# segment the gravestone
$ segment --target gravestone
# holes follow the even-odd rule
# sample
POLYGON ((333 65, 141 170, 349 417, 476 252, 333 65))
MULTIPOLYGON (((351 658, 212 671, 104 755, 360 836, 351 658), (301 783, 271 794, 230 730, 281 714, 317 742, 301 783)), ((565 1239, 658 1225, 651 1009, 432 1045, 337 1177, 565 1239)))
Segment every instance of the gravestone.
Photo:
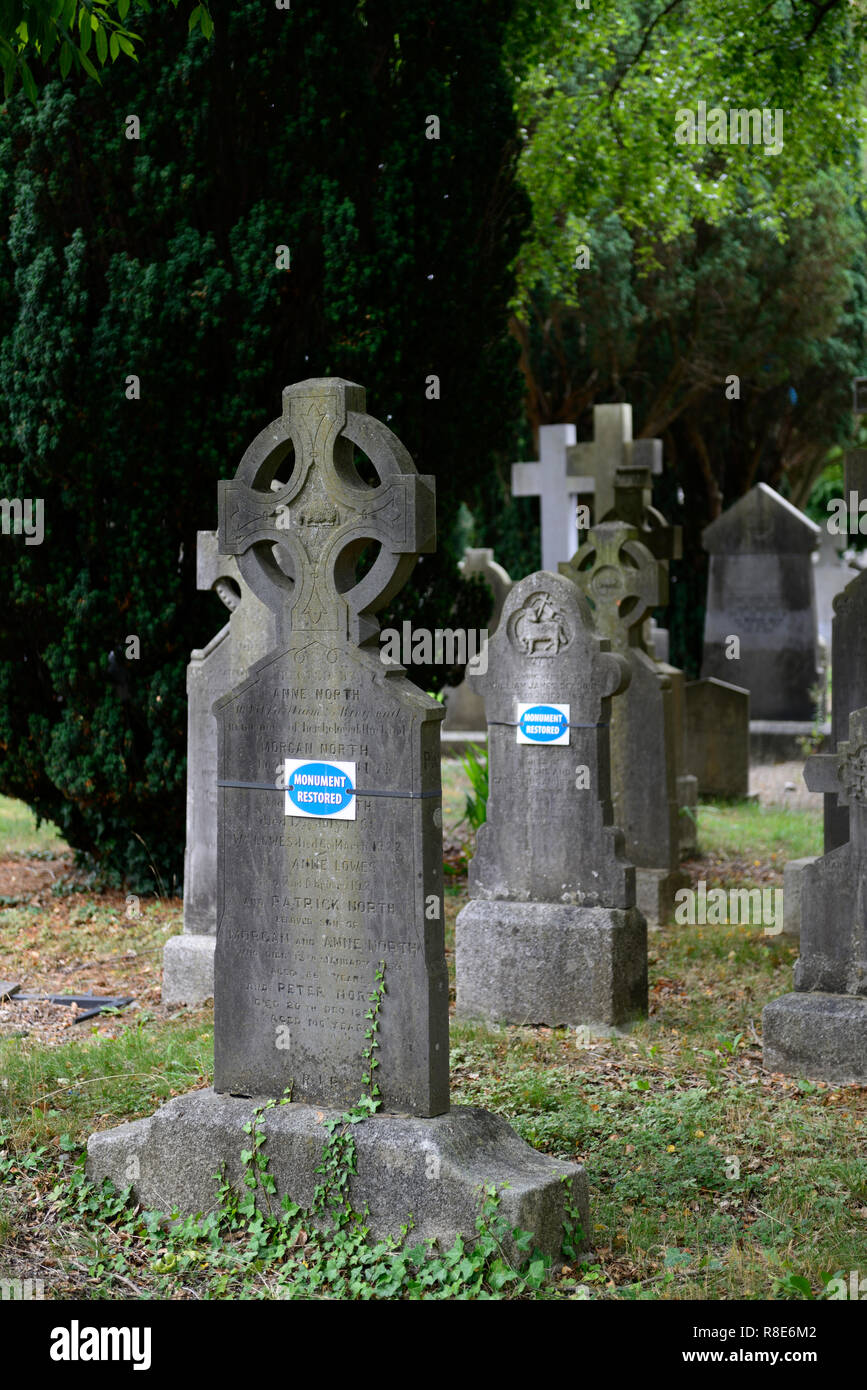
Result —
POLYGON ((512 464, 512 496, 517 497, 539 496, 540 502, 540 519, 542 566, 544 570, 554 570, 559 560, 573 552, 578 540, 576 505, 578 495, 592 487, 591 480, 580 476, 568 456, 569 447, 574 445, 576 434, 573 424, 541 425, 539 431, 539 460, 531 463, 521 462, 512 464))
POLYGON ((675 893, 685 880, 678 869, 680 830, 677 791, 677 744, 682 735, 669 676, 643 648, 643 626, 649 610, 667 602, 667 575, 664 567, 639 540, 636 529, 620 521, 597 524, 569 564, 560 566, 561 573, 575 582, 590 600, 597 629, 629 663, 631 679, 624 693, 614 704, 611 720, 611 781, 614 823, 624 831, 626 857, 636 866, 637 905, 651 926, 665 922, 673 910, 675 893))
POLYGON ((251 665, 273 647, 275 639, 274 614, 250 589, 241 577, 234 558, 219 556, 216 532, 198 532, 197 588, 215 591, 231 613, 229 621, 203 650, 193 650, 187 670, 187 797, 183 933, 169 939, 164 949, 162 1003, 196 1005, 214 995, 214 954, 217 925, 217 726, 212 710, 214 701, 241 680, 251 665))
POLYGON ((486 822, 479 829, 469 871, 470 903, 459 913, 456 926, 457 1016, 509 1023, 564 1025, 620 1025, 647 1011, 646 924, 635 906, 634 871, 622 855, 623 837, 612 824, 609 785, 609 720, 612 701, 629 679, 628 664, 595 633, 589 606, 573 583, 541 571, 517 583, 507 600, 496 636, 490 643, 487 672, 469 678, 483 694, 488 724, 489 786, 486 822))
MULTIPOLYGON (((493 607, 486 626, 489 639, 496 630, 505 601, 513 585, 513 581, 503 567, 495 562, 493 548, 467 548, 459 567, 464 576, 478 575, 487 583, 492 592, 493 607)), ((443 735, 466 732, 481 733, 485 728, 484 702, 466 677, 457 687, 447 687, 445 691, 446 716, 443 725, 443 735)))
POLYGON ((746 798, 749 793, 749 736, 750 696, 748 690, 715 678, 707 678, 685 684, 686 762, 697 778, 699 795, 716 798, 746 798))
POLYGON ((830 654, 832 642, 833 601, 836 596, 844 590, 854 577, 854 571, 843 558, 844 538, 831 535, 824 526, 821 531, 818 550, 814 555, 813 574, 819 641, 830 654))
POLYGON ((216 1168, 237 1183, 254 1104, 291 1090, 292 1103, 272 1110, 262 1125, 277 1193, 310 1205, 327 1135, 324 1122, 338 1117, 376 1082, 382 1109, 354 1129, 358 1156, 349 1194, 375 1236, 397 1234, 412 1212, 415 1240, 474 1235, 478 1183, 507 1184, 500 1206, 509 1223, 530 1229, 544 1254, 559 1252, 567 1178, 587 1220, 584 1170, 534 1153, 499 1117, 471 1108, 450 1110, 448 1083, 448 980, 444 950, 439 726, 443 707, 409 682, 402 668, 380 661, 376 614, 404 585, 418 556, 435 548, 434 479, 418 475, 407 451, 387 427, 366 414, 364 388, 338 379, 322 379, 285 388, 282 417, 263 430, 246 451, 234 479, 220 485, 220 548, 237 557, 241 576, 277 616, 277 647, 253 665, 246 679, 218 701, 218 927, 215 969, 215 1088, 176 1098, 150 1119, 90 1137, 87 1166, 92 1179, 127 1186, 133 1157, 137 1200, 187 1212, 214 1207, 216 1168), (378 976, 385 982, 377 1023, 376 1072, 363 1057, 378 976), (355 469, 356 450, 370 461, 379 483, 370 488, 355 469), (358 579, 355 561, 377 543, 373 565, 358 579))
POLYGON ((815 689, 820 683, 811 557, 820 529, 772 489, 761 482, 703 530, 702 541, 710 556, 702 674, 749 689, 751 719, 763 721, 812 721, 816 711, 815 689), (738 639, 740 654, 735 660, 725 655, 733 637, 738 639))
POLYGON ((559 563, 567 561, 578 548, 577 504, 579 497, 586 499, 593 520, 603 519, 615 503, 615 477, 619 468, 634 466, 655 474, 662 472, 662 442, 655 439, 632 440, 632 410, 629 404, 594 405, 593 416, 594 439, 576 444, 576 430, 573 424, 546 425, 539 428, 540 461, 512 464, 512 496, 538 496, 540 500, 542 570, 555 573, 559 563))
POLYGON ((801 878, 800 957, 795 966, 795 992, 772 1002, 763 1011, 764 1064, 767 1069, 840 1083, 867 1083, 867 706, 850 714, 848 740, 838 743, 836 753, 813 755, 805 763, 805 780, 812 791, 834 792, 850 811, 850 841, 804 867, 801 878))
MULTIPOLYGON (((567 448, 567 466, 572 474, 589 480, 577 491, 592 495, 591 515, 593 524, 615 518, 611 514, 614 508, 618 474, 621 469, 635 467, 649 475, 662 473, 662 440, 652 438, 632 440, 632 406, 626 403, 595 405, 593 411, 593 440, 574 444, 567 448)), ((568 561, 578 547, 573 545, 566 556, 557 556, 558 562, 568 561)))
MULTIPOLYGON (((621 521, 633 527, 639 539, 667 571, 670 561, 680 559, 682 554, 682 532, 680 526, 670 524, 652 504, 652 474, 662 472, 662 440, 635 441, 629 454, 614 471, 613 505, 601 519, 605 522, 621 521)), ((675 731, 675 784, 679 815, 679 855, 684 858, 690 857, 697 851, 697 825, 698 785, 686 758, 684 673, 669 663, 669 634, 667 630, 657 628, 653 617, 645 620, 642 647, 658 662, 661 672, 669 678, 675 731)))
MULTIPOLYGON (((833 600, 831 647, 831 746, 835 747, 845 737, 849 716, 854 710, 867 705, 867 572, 853 573, 851 580, 833 600)), ((849 811, 833 791, 824 796, 824 848, 826 853, 846 843, 849 837, 849 811)), ((867 450, 852 450, 846 454, 844 485, 847 497, 854 490, 862 497, 867 496, 867 450)))

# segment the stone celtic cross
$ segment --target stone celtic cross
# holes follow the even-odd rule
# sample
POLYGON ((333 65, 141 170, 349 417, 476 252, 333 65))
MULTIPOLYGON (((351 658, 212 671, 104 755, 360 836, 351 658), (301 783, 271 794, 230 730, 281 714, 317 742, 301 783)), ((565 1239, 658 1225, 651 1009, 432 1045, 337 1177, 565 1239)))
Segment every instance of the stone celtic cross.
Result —
POLYGON ((641 541, 637 529, 618 521, 599 524, 591 530, 586 541, 567 564, 560 564, 560 573, 576 582, 593 605, 596 625, 600 633, 610 639, 615 650, 623 650, 630 645, 643 648, 642 623, 651 610, 667 601, 667 575, 665 569, 641 541))
POLYGON ((284 625, 289 621, 298 646, 312 632, 361 645, 375 638, 379 627, 372 615, 403 587, 419 555, 435 550, 434 480, 418 474, 406 449, 386 426, 364 412, 365 389, 337 378, 312 379, 283 389, 283 417, 265 428, 248 447, 234 479, 219 483, 220 552, 234 555, 250 588, 276 612, 284 625), (372 488, 362 481, 353 463, 354 445, 368 456, 380 483, 372 488), (355 564, 369 543, 379 542, 380 551, 370 570, 355 583, 355 564), (272 490, 275 475, 294 450, 294 469, 284 486, 272 490))

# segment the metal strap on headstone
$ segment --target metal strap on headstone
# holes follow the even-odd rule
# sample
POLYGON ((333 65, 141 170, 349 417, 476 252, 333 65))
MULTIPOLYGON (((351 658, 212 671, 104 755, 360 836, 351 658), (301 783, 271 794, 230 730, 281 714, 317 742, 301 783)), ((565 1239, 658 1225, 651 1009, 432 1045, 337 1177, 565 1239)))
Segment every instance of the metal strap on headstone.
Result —
MULTIPOLYGON (((348 796, 365 797, 389 797, 405 799, 418 799, 441 798, 443 792, 439 791, 405 792, 405 791, 360 789, 350 788, 344 794, 348 796)), ((279 787, 274 784, 218 779, 217 786, 222 787, 285 792, 287 790, 294 790, 294 784, 290 783, 285 787, 279 787)))
MULTIPOLYGON (((567 728, 584 729, 601 728, 610 726, 609 721, 601 721, 603 722, 585 723, 568 723, 567 728)), ((520 727, 523 721, 501 721, 487 720, 488 727, 520 727)))

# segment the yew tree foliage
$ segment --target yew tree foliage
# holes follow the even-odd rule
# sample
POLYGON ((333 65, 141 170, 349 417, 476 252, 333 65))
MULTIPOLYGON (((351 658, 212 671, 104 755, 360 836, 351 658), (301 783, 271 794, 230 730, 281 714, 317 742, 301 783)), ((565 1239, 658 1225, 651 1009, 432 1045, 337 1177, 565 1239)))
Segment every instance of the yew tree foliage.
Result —
POLYGON ((518 380, 504 309, 514 289, 508 273, 525 224, 525 200, 514 192, 515 142, 509 89, 499 69, 499 48, 509 5, 454 0, 445 18, 425 0, 369 5, 341 0, 279 12, 272 4, 212 4, 213 38, 134 12, 140 59, 103 70, 101 84, 75 77, 45 83, 36 107, 19 91, 0 113, 0 496, 45 500, 45 542, 27 547, 23 536, 0 536, 0 787, 56 823, 70 843, 135 888, 178 887, 183 861, 186 727, 185 668, 191 649, 206 644, 226 616, 218 601, 195 588, 195 532, 216 526, 218 478, 233 475, 245 446, 279 411, 282 386, 311 376, 342 375, 368 387, 368 410, 389 422, 424 471, 438 475, 439 554, 422 560, 391 618, 411 612, 416 626, 480 621, 478 588, 458 584, 450 541, 461 488, 505 443, 520 403, 507 384, 518 380), (441 119, 441 141, 424 138, 429 113, 441 119), (440 376, 441 400, 426 400, 425 378, 440 376), (141 140, 124 138, 129 114, 140 117, 141 140), (290 247, 291 269, 277 269, 276 247, 290 247), (140 377, 141 399, 125 398, 129 375, 140 377), (140 639, 140 658, 127 657, 130 636, 140 639))

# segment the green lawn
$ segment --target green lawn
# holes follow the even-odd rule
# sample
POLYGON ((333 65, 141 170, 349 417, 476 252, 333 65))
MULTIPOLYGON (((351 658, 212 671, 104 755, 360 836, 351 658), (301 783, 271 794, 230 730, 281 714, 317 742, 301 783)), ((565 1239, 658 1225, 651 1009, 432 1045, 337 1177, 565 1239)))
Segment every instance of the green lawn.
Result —
POLYGON ((37 829, 36 816, 24 803, 0 795, 0 858, 16 855, 25 855, 55 851, 60 853, 65 847, 58 831, 51 823, 44 822, 37 829))

